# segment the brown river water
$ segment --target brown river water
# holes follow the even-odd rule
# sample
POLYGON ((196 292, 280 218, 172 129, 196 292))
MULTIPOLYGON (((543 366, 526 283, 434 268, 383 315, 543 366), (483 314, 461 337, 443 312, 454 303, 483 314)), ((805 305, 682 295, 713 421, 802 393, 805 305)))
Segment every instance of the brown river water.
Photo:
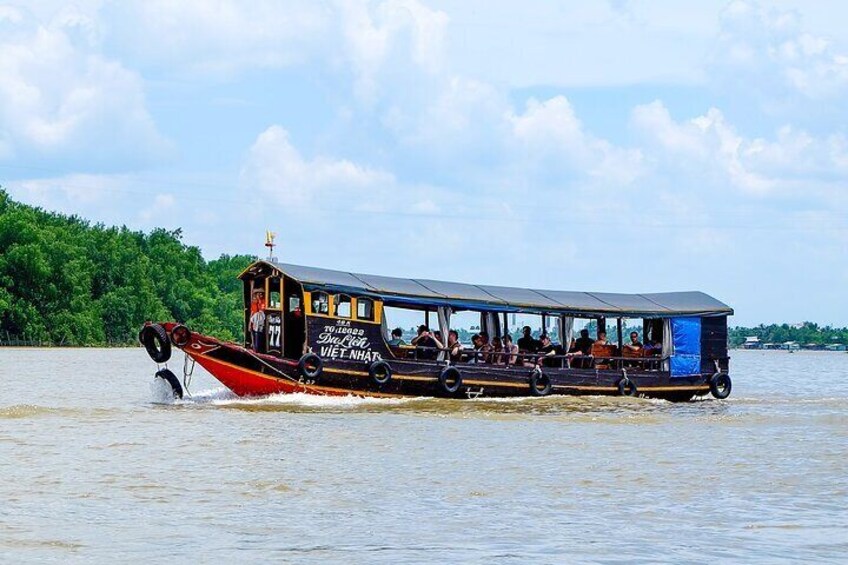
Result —
MULTIPOLYGON (((191 389, 195 396, 174 404, 152 377, 155 368, 142 349, 0 349, 0 562, 351 562, 569 563, 574 562, 848 562, 848 355, 841 353, 732 352, 733 395, 727 400, 677 404, 646 399, 588 397, 493 401, 335 399, 299 396, 237 400, 198 367, 191 389)), ((182 358, 177 351, 170 367, 181 374, 182 358)))

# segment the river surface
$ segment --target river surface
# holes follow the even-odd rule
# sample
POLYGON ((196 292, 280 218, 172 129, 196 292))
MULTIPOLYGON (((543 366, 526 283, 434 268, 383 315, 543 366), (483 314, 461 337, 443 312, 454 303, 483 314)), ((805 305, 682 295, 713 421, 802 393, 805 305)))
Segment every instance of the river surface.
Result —
MULTIPOLYGON (((465 563, 662 562, 706 562, 787 563, 801 560, 848 562, 848 355, 840 353, 732 352, 732 398, 680 404, 641 399, 597 397, 491 401, 329 399, 297 395, 256 400, 236 400, 198 367, 192 385, 193 398, 174 404, 153 380, 154 365, 141 349, 0 349, 0 562, 268 562, 461 562, 465 563)), ((170 366, 180 375, 183 357, 176 351, 170 366)))

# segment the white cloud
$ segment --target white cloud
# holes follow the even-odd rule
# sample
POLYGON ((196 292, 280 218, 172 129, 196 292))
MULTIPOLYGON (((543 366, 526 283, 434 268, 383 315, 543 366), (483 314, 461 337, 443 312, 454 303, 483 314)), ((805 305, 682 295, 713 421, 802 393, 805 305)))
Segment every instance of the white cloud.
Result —
POLYGON ((73 202, 84 207, 110 198, 116 200, 115 191, 123 191, 131 186, 131 176, 123 174, 112 175, 80 174, 75 173, 60 177, 48 178, 39 178, 17 181, 13 181, 9 186, 13 195, 18 198, 23 198, 26 202, 52 209, 62 207, 56 205, 73 202))
POLYGON ((721 29, 712 67, 718 78, 736 91, 739 79, 761 96, 774 98, 794 92, 810 99, 821 99, 844 95, 848 86, 848 54, 836 51, 829 40, 804 31, 800 13, 763 6, 756 2, 736 0, 728 5, 721 15, 721 29))
POLYGON ((176 201, 175 197, 171 194, 165 193, 155 194, 152 203, 147 207, 141 210, 138 214, 139 219, 145 224, 147 224, 154 220, 160 220, 163 214, 167 213, 174 208, 176 201))
POLYGON ((712 108, 704 115, 681 123, 675 122, 664 105, 659 100, 648 105, 635 107, 632 116, 632 123, 648 143, 645 152, 658 168, 694 175, 700 183, 718 173, 735 186, 753 193, 767 192, 772 186, 771 181, 753 172, 746 167, 746 152, 750 143, 741 138, 719 110, 712 108))
POLYGON ((3 34, 0 38, 0 137, 0 155, 13 156, 20 162, 37 159, 39 164, 52 161, 74 162, 78 169, 95 164, 109 169, 139 164, 169 152, 169 144, 159 133, 147 109, 141 77, 118 63, 99 54, 92 43, 90 20, 69 10, 60 13, 52 23, 44 25, 33 22, 21 11, 12 11, 7 8, 4 13, 3 34))
POLYGON ((240 176, 241 188, 248 192, 259 191, 279 202, 294 207, 303 207, 313 205, 329 207, 348 207, 380 201, 379 194, 385 194, 394 183, 394 177, 390 173, 362 166, 347 160, 319 156, 313 159, 306 159, 291 142, 287 131, 279 126, 271 126, 259 135, 249 151, 240 176))
POLYGON ((430 155, 420 155, 423 159, 434 155, 441 158, 468 159, 474 154, 485 152, 498 152, 504 141, 510 134, 511 127, 507 119, 512 109, 504 93, 489 84, 464 77, 443 75, 432 79, 412 92, 398 92, 391 95, 391 104, 382 117, 382 123, 394 135, 405 144, 413 146, 419 151, 423 149, 430 155))
POLYGON ((435 74, 442 70, 445 56, 444 45, 448 17, 444 12, 430 9, 418 0, 385 0, 372 8, 369 2, 358 0, 346 0, 341 2, 341 24, 344 37, 344 57, 349 61, 356 75, 355 91, 360 100, 371 104, 381 95, 379 80, 381 73, 403 74, 411 65, 410 71, 416 74, 420 72, 435 74))
POLYGON ((385 0, 378 2, 359 0, 259 0, 247 3, 234 0, 220 0, 212 3, 201 0, 174 2, 166 0, 152 0, 144 2, 124 2, 104 5, 100 15, 109 22, 104 42, 138 67, 154 73, 205 75, 226 79, 252 69, 277 69, 307 64, 349 67, 355 77, 355 89, 360 100, 371 103, 379 97, 379 75, 384 72, 393 72, 411 65, 426 72, 437 72, 444 61, 443 45, 448 18, 444 12, 433 10, 417 0, 385 0))
POLYGON ((690 175, 701 183, 707 179, 724 179, 734 186, 750 193, 761 195, 775 193, 786 195, 829 186, 834 179, 848 179, 848 142, 842 134, 817 137, 789 126, 779 128, 773 139, 744 137, 728 121, 720 110, 711 107, 705 114, 689 120, 678 122, 672 118, 667 108, 659 100, 650 104, 636 107, 632 114, 632 124, 645 141, 644 152, 658 170, 690 175))
POLYGON ((233 0, 206 1, 200 0, 149 0, 141 2, 117 2, 104 6, 102 16, 110 23, 106 42, 141 68, 174 73, 193 73, 226 76, 251 68, 274 69, 302 62, 324 49, 331 25, 330 8, 326 3, 303 0, 237 2, 233 0))
POLYGON ((514 137, 523 146, 524 158, 536 161, 553 158, 547 162, 549 167, 557 168, 560 163, 575 171, 584 171, 591 176, 626 184, 633 181, 641 172, 642 155, 639 150, 619 148, 604 140, 587 133, 568 100, 563 96, 557 96, 543 102, 533 99, 529 100, 524 113, 510 116, 514 137))

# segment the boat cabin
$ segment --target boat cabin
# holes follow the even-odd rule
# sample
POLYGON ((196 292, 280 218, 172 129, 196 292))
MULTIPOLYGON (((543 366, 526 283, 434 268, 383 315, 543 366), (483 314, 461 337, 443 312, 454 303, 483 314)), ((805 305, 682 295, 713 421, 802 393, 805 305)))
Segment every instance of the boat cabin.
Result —
POLYGON ((508 327, 510 314, 535 314, 541 316, 542 328, 552 327, 563 349, 543 360, 551 369, 594 371, 631 369, 635 371, 660 372, 672 377, 703 375, 727 370, 727 318, 734 310, 702 292, 628 294, 529 289, 361 274, 257 260, 239 276, 244 285, 244 343, 258 353, 295 360, 310 352, 325 360, 367 365, 381 359, 441 364, 463 364, 517 365, 538 362, 538 353, 515 355, 481 355, 466 344, 461 354, 452 356, 444 348, 434 351, 412 346, 391 346, 386 308, 416 311, 447 340, 453 316, 460 312, 479 314, 479 328, 493 340, 519 329, 508 327), (576 351, 575 320, 591 320, 598 329, 608 329, 609 341, 607 345, 593 344, 591 351, 576 351), (624 330, 637 319, 639 348, 626 347, 630 339, 624 330), (257 333, 250 319, 260 310, 265 321, 257 333))

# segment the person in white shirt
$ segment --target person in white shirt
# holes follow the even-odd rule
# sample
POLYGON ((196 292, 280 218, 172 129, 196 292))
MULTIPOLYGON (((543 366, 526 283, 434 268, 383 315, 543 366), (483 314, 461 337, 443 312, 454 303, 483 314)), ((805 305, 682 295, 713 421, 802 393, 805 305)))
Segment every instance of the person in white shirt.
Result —
POLYGON ((262 337, 264 332, 265 320, 265 316, 264 311, 260 309, 255 312, 250 318, 249 323, 249 327, 253 340, 253 347, 254 351, 259 352, 262 344, 262 337))

